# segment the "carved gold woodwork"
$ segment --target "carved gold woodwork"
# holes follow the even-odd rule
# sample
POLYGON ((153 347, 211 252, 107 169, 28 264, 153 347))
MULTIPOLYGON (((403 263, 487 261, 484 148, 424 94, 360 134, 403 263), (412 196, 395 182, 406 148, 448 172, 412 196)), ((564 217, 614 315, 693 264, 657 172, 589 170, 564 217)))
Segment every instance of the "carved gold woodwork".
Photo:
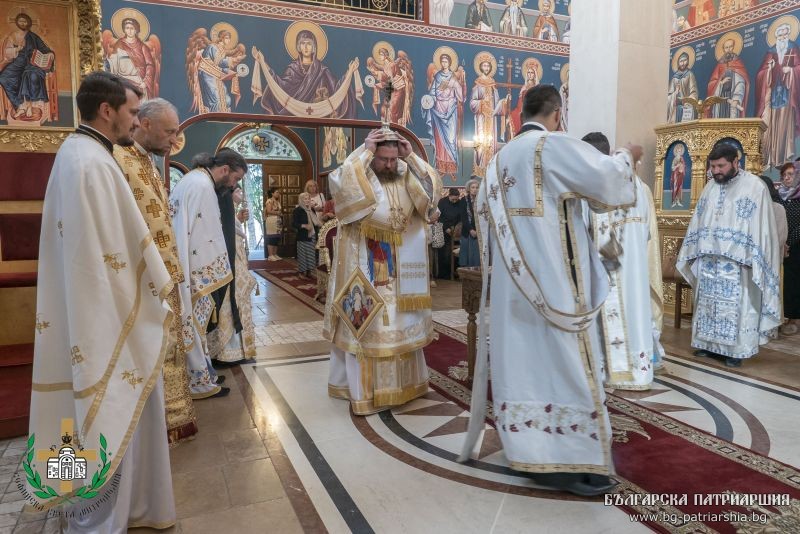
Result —
MULTIPOLYGON (((705 119, 660 126, 656 128, 655 179, 654 196, 659 228, 662 262, 666 256, 676 256, 680 243, 684 236, 696 204, 706 183, 706 161, 709 153, 717 142, 726 138, 736 139, 741 145, 746 161, 746 170, 755 174, 761 174, 763 162, 761 150, 761 142, 766 126, 761 119, 705 119), (665 180, 669 182, 669 175, 665 176, 665 162, 670 148, 676 141, 686 144, 687 154, 692 161, 690 206, 685 210, 663 210, 663 202, 665 180)), ((664 283, 664 296, 665 310, 670 311, 674 308, 675 283, 664 283)), ((683 313, 692 313, 692 290, 685 287, 683 295, 683 313)))
MULTIPOLYGON (((103 63, 103 59, 100 38, 101 22, 100 0, 49 0, 41 3, 44 8, 46 4, 68 6, 72 9, 72 26, 69 30, 71 56, 74 62, 70 66, 72 82, 71 90, 74 99, 81 78, 92 71, 101 70, 103 63)), ((57 151, 63 141, 75 127, 55 127, 45 126, 25 128, 2 125, 0 129, 0 152, 35 152, 52 153, 57 151)), ((77 109, 75 109, 75 126, 77 126, 78 117, 77 109)), ((31 4, 37 5, 36 0, 30 0, 31 4)))

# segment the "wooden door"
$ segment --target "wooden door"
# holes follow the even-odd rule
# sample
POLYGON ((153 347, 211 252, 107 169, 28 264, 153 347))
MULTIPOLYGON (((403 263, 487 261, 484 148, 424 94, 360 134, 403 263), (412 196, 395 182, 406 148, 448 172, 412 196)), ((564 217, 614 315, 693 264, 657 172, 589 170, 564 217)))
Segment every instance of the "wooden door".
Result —
POLYGON ((272 162, 264 161, 263 166, 263 187, 266 194, 267 189, 278 188, 281 192, 281 201, 283 216, 283 225, 282 240, 278 250, 278 255, 284 257, 296 257, 296 236, 291 224, 293 212, 298 203, 299 194, 303 192, 303 188, 307 179, 304 175, 306 165, 301 162, 272 162))

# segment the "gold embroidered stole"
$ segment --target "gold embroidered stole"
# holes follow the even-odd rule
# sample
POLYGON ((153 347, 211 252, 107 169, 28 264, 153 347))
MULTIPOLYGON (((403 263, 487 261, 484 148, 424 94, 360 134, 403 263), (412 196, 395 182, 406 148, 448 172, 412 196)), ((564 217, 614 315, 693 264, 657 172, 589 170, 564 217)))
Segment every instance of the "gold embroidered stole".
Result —
POLYGON ((148 155, 136 146, 124 147, 114 146, 114 156, 120 166, 152 236, 161 257, 175 285, 166 299, 174 314, 169 333, 169 348, 165 359, 164 370, 165 398, 169 443, 177 442, 192 436, 197 433, 196 418, 190 395, 189 384, 185 361, 185 349, 182 332, 182 308, 178 286, 186 281, 180 262, 168 207, 168 197, 164 188, 161 177, 148 155))

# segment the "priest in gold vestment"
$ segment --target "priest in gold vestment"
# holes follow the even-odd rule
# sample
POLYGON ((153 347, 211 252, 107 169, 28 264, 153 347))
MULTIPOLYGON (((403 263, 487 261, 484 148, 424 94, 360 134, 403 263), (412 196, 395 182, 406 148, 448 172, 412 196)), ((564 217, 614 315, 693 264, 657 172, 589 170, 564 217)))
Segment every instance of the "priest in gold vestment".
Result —
MULTIPOLYGON (((198 431, 194 406, 190 395, 189 380, 186 365, 186 352, 181 318, 187 318, 191 303, 182 303, 179 286, 185 283, 185 276, 181 267, 169 213, 168 198, 160 175, 149 155, 166 156, 176 141, 179 125, 178 115, 173 105, 164 99, 156 98, 142 103, 139 113, 140 126, 134 134, 134 145, 125 147, 119 146, 114 147, 114 157, 121 167, 165 265, 175 285, 166 298, 174 314, 169 332, 170 338, 164 365, 164 389, 168 438, 171 444, 193 437, 198 431)), ((190 346, 193 339, 188 336, 187 340, 190 346)))
POLYGON ((428 391, 428 373, 422 349, 433 340, 426 228, 431 215, 435 213, 441 187, 440 177, 426 162, 412 152, 410 143, 390 132, 374 129, 360 147, 329 178, 339 224, 326 304, 324 334, 333 344, 329 381, 329 395, 350 400, 354 414, 363 415, 385 410, 423 395, 428 391))

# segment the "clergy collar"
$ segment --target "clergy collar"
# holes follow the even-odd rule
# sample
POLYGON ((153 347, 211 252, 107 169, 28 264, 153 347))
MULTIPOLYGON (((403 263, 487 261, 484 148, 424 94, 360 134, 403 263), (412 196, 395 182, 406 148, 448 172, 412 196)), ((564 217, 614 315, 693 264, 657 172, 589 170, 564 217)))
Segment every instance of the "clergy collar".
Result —
POLYGON ((86 135, 93 138, 97 141, 101 143, 108 151, 108 152, 113 154, 113 143, 103 134, 97 130, 83 123, 82 122, 76 130, 76 133, 86 135))
POLYGON ((547 130, 544 125, 536 121, 529 121, 524 123, 522 127, 529 126, 533 129, 537 130, 546 131, 548 131, 547 130))

